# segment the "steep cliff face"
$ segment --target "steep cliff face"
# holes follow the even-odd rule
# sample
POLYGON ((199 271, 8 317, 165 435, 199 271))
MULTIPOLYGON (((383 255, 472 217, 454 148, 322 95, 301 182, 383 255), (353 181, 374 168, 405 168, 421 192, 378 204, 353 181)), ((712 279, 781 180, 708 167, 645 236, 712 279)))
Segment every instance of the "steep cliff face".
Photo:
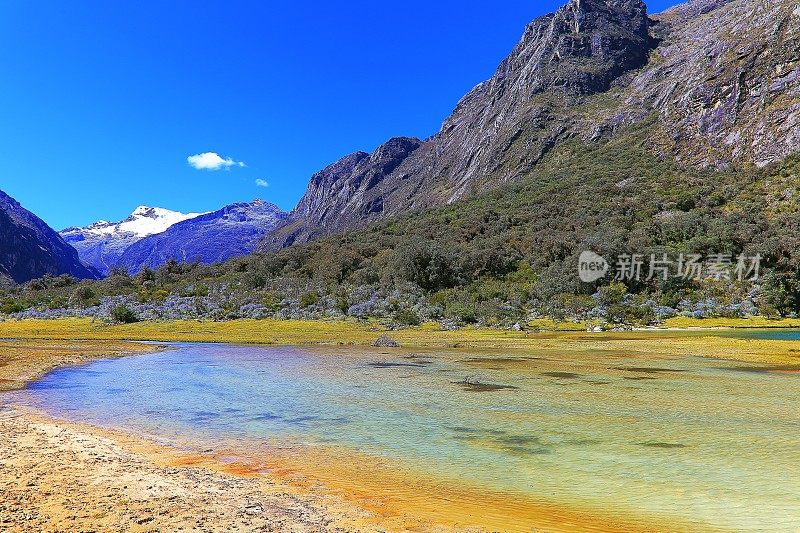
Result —
POLYGON ((278 248, 362 224, 370 220, 403 212, 410 209, 440 205, 472 193, 492 188, 517 177, 538 160, 556 143, 571 134, 571 122, 562 111, 589 95, 605 90, 623 73, 641 66, 646 62, 650 43, 646 7, 640 0, 572 0, 555 13, 536 20, 528 26, 522 39, 490 80, 479 85, 463 98, 438 134, 424 142, 405 138, 390 140, 373 154, 358 153, 348 156, 312 177, 307 192, 286 223, 267 239, 263 248, 278 248), (521 141, 526 145, 521 153, 517 146, 521 141))
POLYGON ((423 144, 421 140, 410 138, 396 138, 390 140, 370 155, 362 152, 352 154, 312 176, 307 191, 291 215, 290 224, 302 220, 302 231, 296 234, 291 232, 284 235, 281 246, 290 245, 298 239, 303 242, 328 233, 338 228, 355 226, 366 220, 385 215, 387 207, 383 198, 392 193, 392 185, 396 178, 393 174, 403 162, 423 144))
POLYGON ((521 179, 552 150, 570 139, 591 143, 614 136, 621 128, 653 119, 651 143, 654 157, 672 158, 689 165, 722 169, 740 165, 764 165, 778 161, 800 148, 800 9, 794 0, 694 0, 648 19, 644 3, 638 0, 571 0, 555 13, 537 19, 527 27, 522 38, 491 79, 479 85, 461 100, 438 134, 425 141, 393 140, 371 155, 357 152, 313 176, 306 194, 286 222, 268 237, 261 249, 274 249, 357 227, 379 218, 400 214, 410 210, 438 206, 521 179), (391 165, 381 162, 389 149, 391 165))
POLYGON ((62 240, 60 236, 40 219, 25 209, 16 201, 0 190, 0 278, 10 278, 19 284, 49 274, 56 275, 67 274, 80 278, 96 278, 99 274, 80 262, 77 252, 62 240))
POLYGON ((638 121, 645 112, 654 112, 659 115, 662 131, 661 152, 688 164, 717 168, 727 168, 737 164, 754 164, 760 166, 779 161, 800 148, 800 5, 794 0, 700 0, 678 6, 656 17, 656 28, 663 40, 648 66, 631 81, 618 114, 611 117, 610 121, 638 121))
POLYGON ((570 109, 585 101, 587 96, 606 91, 620 76, 647 63, 650 44, 646 6, 639 0, 573 0, 554 14, 536 20, 529 25, 519 43, 490 80, 479 85, 463 99, 424 152, 400 168, 409 176, 417 177, 422 185, 402 191, 408 199, 400 209, 449 202, 474 192, 480 192, 517 178, 538 161, 555 145, 573 134, 576 122, 570 109), (437 191, 433 196, 417 194, 422 189, 437 191))

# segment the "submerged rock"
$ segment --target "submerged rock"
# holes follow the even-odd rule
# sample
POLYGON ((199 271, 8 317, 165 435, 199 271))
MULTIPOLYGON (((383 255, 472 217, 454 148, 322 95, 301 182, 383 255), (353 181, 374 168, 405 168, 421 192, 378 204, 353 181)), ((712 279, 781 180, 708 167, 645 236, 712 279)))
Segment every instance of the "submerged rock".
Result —
POLYGON ((395 348, 400 347, 399 343, 387 335, 383 335, 377 339, 373 345, 374 347, 389 348, 395 348))

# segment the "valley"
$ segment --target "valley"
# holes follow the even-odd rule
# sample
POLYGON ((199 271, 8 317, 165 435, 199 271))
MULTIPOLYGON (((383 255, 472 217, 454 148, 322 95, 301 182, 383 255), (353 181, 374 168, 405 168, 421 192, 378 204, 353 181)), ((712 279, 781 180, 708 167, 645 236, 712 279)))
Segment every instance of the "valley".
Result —
POLYGON ((545 0, 531 5, 439 2, 396 5, 209 2, 200 9, 146 0, 128 5, 0 3, 0 19, 13 22, 0 35, 0 63, 10 82, 0 96, 8 126, 0 132, 0 299, 0 531, 226 531, 290 533, 791 532, 800 524, 800 193, 800 10, 795 0, 545 0))

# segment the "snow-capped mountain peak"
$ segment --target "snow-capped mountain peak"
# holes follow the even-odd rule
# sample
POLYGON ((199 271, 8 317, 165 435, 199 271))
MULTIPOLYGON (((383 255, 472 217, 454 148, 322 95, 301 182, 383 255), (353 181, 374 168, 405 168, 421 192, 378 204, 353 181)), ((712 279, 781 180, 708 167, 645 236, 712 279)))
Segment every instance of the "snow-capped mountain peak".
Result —
POLYGON ((117 222, 99 221, 85 227, 71 227, 59 232, 65 241, 77 249, 82 260, 91 265, 96 265, 96 269, 106 274, 118 261, 127 248, 141 239, 164 232, 177 223, 198 217, 203 213, 183 213, 157 207, 139 206, 124 220, 117 222))
POLYGON ((63 230, 61 234, 65 241, 78 250, 80 258, 105 275, 118 266, 136 274, 145 266, 155 268, 171 259, 182 261, 216 262, 251 253, 257 244, 269 231, 286 218, 286 214, 273 204, 260 200, 249 203, 232 204, 213 212, 205 213, 182 213, 156 207, 138 206, 129 217, 119 222, 99 221, 83 228, 75 227, 63 230))
POLYGON ((203 213, 183 213, 158 207, 140 206, 135 209, 131 215, 124 220, 116 223, 105 221, 99 221, 83 228, 71 228, 64 230, 61 234, 71 234, 80 233, 86 236, 105 236, 119 234, 124 234, 139 238, 163 232, 176 223, 196 217, 203 213))

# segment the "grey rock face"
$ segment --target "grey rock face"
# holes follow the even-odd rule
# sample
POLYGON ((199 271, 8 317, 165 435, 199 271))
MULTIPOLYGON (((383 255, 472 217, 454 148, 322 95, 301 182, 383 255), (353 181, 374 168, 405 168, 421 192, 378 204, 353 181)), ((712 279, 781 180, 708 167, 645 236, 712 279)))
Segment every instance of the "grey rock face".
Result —
POLYGON ((463 98, 437 135, 426 141, 403 138, 391 140, 370 155, 363 153, 351 154, 312 177, 306 194, 285 224, 267 238, 262 249, 275 249, 360 225, 368 221, 414 209, 444 204, 469 194, 501 185, 520 176, 561 140, 570 136, 571 125, 560 110, 589 95, 606 90, 621 74, 646 64, 650 43, 646 6, 639 0, 572 0, 557 12, 534 21, 526 28, 523 38, 490 80, 479 85, 463 98))
POLYGON ((298 242, 304 242, 343 227, 351 227, 371 218, 383 216, 386 212, 384 197, 387 180, 408 157, 423 145, 421 140, 409 138, 395 138, 382 145, 372 154, 357 152, 346 157, 312 176, 306 193, 279 232, 272 233, 268 238, 277 247, 283 247, 298 242), (294 232, 292 226, 299 220, 303 220, 298 232, 294 232))
POLYGON ((785 0, 702 0, 680 5, 656 17, 660 33, 665 37, 647 67, 631 81, 616 120, 638 121, 643 110, 658 113, 662 130, 661 151, 686 163, 705 167, 726 168, 739 164, 754 164, 760 166, 779 161, 800 148, 800 8, 796 2, 785 0))
POLYGON ((357 227, 379 218, 401 214, 409 210, 439 206, 518 180, 526 175, 543 157, 566 141, 593 142, 612 137, 620 128, 648 121, 654 157, 667 157, 696 167, 725 168, 740 165, 764 165, 781 160, 800 148, 800 8, 795 0, 694 0, 649 19, 640 0, 570 0, 564 7, 529 24, 521 40, 491 79, 477 86, 461 100, 438 134, 425 141, 393 140, 371 155, 355 153, 314 176, 303 199, 287 220, 260 247, 268 251, 357 227), (389 150, 390 166, 382 163, 389 150))
POLYGON ((76 251, 61 239, 59 235, 40 219, 25 209, 14 199, 0 190, 0 281, 11 279, 19 284, 48 274, 55 275, 68 274, 78 278, 92 279, 98 277, 98 273, 80 262, 76 251))

